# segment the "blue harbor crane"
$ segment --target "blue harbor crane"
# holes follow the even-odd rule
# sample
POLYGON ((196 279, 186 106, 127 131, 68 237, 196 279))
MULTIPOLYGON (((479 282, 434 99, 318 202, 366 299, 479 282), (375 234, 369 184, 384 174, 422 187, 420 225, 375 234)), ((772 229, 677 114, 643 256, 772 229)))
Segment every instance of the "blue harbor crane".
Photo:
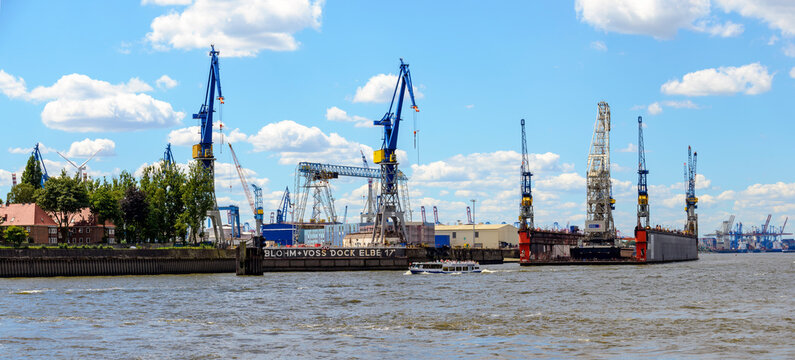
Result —
POLYGON ((215 100, 219 100, 221 105, 225 102, 222 94, 219 69, 218 58, 219 52, 214 49, 214 45, 211 45, 211 50, 209 54, 211 57, 210 68, 205 97, 204 103, 197 114, 193 114, 193 119, 197 119, 201 121, 200 143, 193 146, 193 158, 201 161, 205 168, 212 169, 214 160, 212 145, 213 145, 212 134, 214 108, 215 100), (215 95, 216 87, 218 94, 217 99, 215 95))
POLYGON ((687 220, 685 228, 685 232, 696 236, 698 235, 698 217, 696 213, 698 198, 695 196, 696 178, 697 153, 692 151, 690 146, 688 146, 688 161, 684 166, 684 170, 686 193, 686 205, 685 209, 687 214, 687 220))
POLYGON ((286 187, 278 209, 276 213, 276 223, 281 224, 286 223, 286 216, 288 212, 288 208, 290 207, 290 194, 289 189, 290 188, 286 187))
POLYGON ((175 165, 175 161, 172 152, 170 143, 168 143, 165 151, 163 159, 166 164, 171 165, 175 165))
POLYGON ((43 158, 39 149, 39 143, 36 143, 33 150, 32 154, 40 167, 42 169, 41 186, 43 189, 45 185, 45 183, 49 178, 49 177, 43 158))
POLYGON ((637 219, 637 227, 642 229, 645 228, 649 228, 650 218, 647 187, 647 176, 649 172, 646 167, 645 150, 642 126, 642 117, 638 115, 638 176, 638 196, 637 219))
MULTIPOLYGON (((222 95, 219 69, 218 58, 219 52, 214 49, 214 45, 211 45, 211 51, 208 53, 211 58, 209 73, 204 101, 198 113, 193 114, 193 119, 197 119, 201 121, 200 143, 194 145, 192 151, 193 158, 201 163, 209 171, 214 183, 214 167, 213 142, 212 135, 214 108, 215 100, 218 100, 222 105, 225 99, 222 95), (216 88, 218 93, 216 98, 216 88)), ((220 215, 213 184, 213 200, 214 206, 208 213, 212 221, 213 230, 217 239, 223 239, 223 229, 221 225, 220 215)))
POLYGON ((257 235, 261 234, 261 229, 263 222, 264 218, 263 201, 262 192, 262 188, 254 184, 250 184, 254 191, 254 216, 257 228, 255 231, 257 235))
POLYGON ((520 231, 526 231, 534 228, 534 215, 532 205, 533 201, 531 185, 531 180, 532 174, 529 168, 529 160, 527 148, 525 128, 525 120, 521 119, 522 154, 521 175, 521 200, 519 222, 520 231))
POLYGON ((397 178, 398 172, 398 164, 396 156, 397 145, 403 105, 405 93, 409 93, 413 109, 418 112, 419 110, 416 104, 409 67, 401 58, 399 71, 396 85, 389 108, 381 120, 374 121, 374 125, 383 126, 384 132, 381 149, 374 152, 374 162, 381 165, 381 189, 378 201, 378 210, 373 229, 373 242, 387 243, 387 236, 391 237, 399 243, 406 243, 406 235, 404 213, 400 204, 397 178), (387 229, 388 219, 392 219, 392 229, 387 229))
POLYGON ((228 221, 230 225, 232 231, 231 238, 240 238, 241 236, 240 216, 239 207, 235 205, 228 205, 230 206, 219 207, 218 210, 224 211, 228 211, 228 221))

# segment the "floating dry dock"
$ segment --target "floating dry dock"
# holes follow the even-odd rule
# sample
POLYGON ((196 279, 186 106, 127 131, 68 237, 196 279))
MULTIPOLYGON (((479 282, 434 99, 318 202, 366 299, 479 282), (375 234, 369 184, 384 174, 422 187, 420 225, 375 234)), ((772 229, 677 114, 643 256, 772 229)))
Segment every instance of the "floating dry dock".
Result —
POLYGON ((671 262, 698 260, 698 246, 696 236, 683 233, 665 231, 653 229, 636 229, 636 244, 634 248, 624 248, 605 246, 579 246, 583 239, 583 234, 577 234, 542 231, 530 231, 528 236, 520 236, 519 246, 520 250, 520 265, 525 266, 552 265, 632 265, 671 262))

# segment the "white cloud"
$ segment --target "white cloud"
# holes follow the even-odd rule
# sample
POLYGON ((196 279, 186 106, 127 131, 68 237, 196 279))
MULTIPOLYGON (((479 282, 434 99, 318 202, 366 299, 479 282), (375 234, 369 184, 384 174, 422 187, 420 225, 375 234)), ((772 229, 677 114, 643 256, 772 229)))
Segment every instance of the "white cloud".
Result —
POLYGON ((352 122, 354 123, 354 127, 374 127, 373 121, 364 117, 356 115, 352 116, 348 115, 347 112, 335 106, 327 109, 326 112, 326 119, 331 121, 352 122))
MULTIPOLYGON (((398 76, 393 74, 379 74, 370 78, 364 86, 358 87, 354 96, 353 102, 385 103, 391 101, 393 96, 398 79, 398 76)), ((425 96, 414 87, 413 92, 414 90, 415 99, 420 99, 425 96)), ((410 98, 405 100, 410 102, 410 98)))
POLYGON ((735 198, 736 192, 732 190, 728 190, 723 192, 717 196, 717 199, 722 201, 727 200, 732 200, 735 198))
POLYGON ((694 103, 690 100, 686 100, 682 101, 664 101, 663 104, 670 107, 677 108, 699 109, 700 107, 696 104, 694 103))
POLYGON ((97 156, 101 157, 104 156, 115 156, 115 142, 109 139, 96 139, 92 140, 87 138, 84 140, 72 143, 69 150, 65 155, 70 158, 75 157, 89 157, 98 151, 97 156))
POLYGON ((312 1, 306 0, 233 0, 222 2, 207 0, 197 0, 181 12, 172 12, 155 18, 151 24, 152 31, 145 36, 155 49, 165 50, 170 48, 181 49, 206 49, 209 44, 216 44, 224 56, 240 57, 245 56, 256 56, 261 50, 292 51, 297 49, 299 44, 292 35, 306 28, 320 29, 323 0, 312 1))
MULTIPOLYGON (((299 162, 304 161, 354 165, 359 166, 361 162, 360 149, 367 154, 373 153, 371 147, 350 141, 335 133, 326 134, 317 127, 308 127, 290 120, 286 120, 275 123, 269 124, 261 128, 257 134, 249 136, 248 140, 254 147, 255 152, 269 151, 279 153, 280 158, 279 163, 295 165, 299 162)), ((405 159, 405 152, 398 151, 398 160, 405 159)))
POLYGON ((744 27, 742 24, 738 24, 728 21, 722 24, 713 22, 708 20, 703 20, 698 22, 694 25, 693 30, 708 33, 712 36, 727 37, 736 37, 744 32, 744 27))
POLYGON ((608 32, 615 32, 629 34, 649 35, 659 39, 669 39, 674 37, 679 29, 692 29, 694 21, 709 14, 710 8, 709 0, 648 0, 644 1, 632 0, 576 0, 575 7, 578 18, 596 28, 608 32))
POLYGON ((767 45, 773 46, 779 39, 776 35, 772 35, 769 39, 767 45))
POLYGON ((632 143, 629 143, 626 148, 621 149, 617 150, 620 152, 627 153, 633 153, 638 151, 638 146, 632 143))
POLYGON ((149 5, 149 4, 162 6, 175 5, 186 5, 190 4, 193 0, 141 0, 141 5, 149 5))
POLYGON ((176 87, 179 83, 175 80, 166 75, 163 75, 155 81, 158 88, 163 89, 170 89, 176 87))
POLYGON ((795 78, 795 67, 794 67, 790 70, 789 75, 791 78, 795 78))
POLYGON ((152 91, 152 87, 137 78, 131 78, 128 82, 115 85, 79 74, 63 75, 56 83, 48 87, 40 86, 27 93, 23 79, 16 79, 0 70, 0 88, 7 96, 23 98, 30 101, 47 101, 41 115, 42 121, 47 127, 70 132, 99 132, 130 131, 175 125, 179 123, 184 114, 173 110, 170 104, 153 98, 143 92, 152 91))
POLYGON ((541 179, 536 182, 538 188, 550 190, 586 190, 586 178, 575 172, 568 172, 570 173, 565 173, 555 176, 541 179))
POLYGON ((716 0, 716 3, 727 12, 733 11, 738 13, 745 17, 750 17, 759 19, 765 22, 772 28, 780 30, 784 35, 789 36, 795 35, 795 3, 787 0, 716 0))
POLYGON ((647 110, 650 115, 655 115, 659 114, 663 112, 663 110, 659 103, 658 102, 654 102, 648 106, 647 110))
MULTIPOLYGON (((12 185, 12 172, 2 169, 0 169, 0 186, 8 186, 12 185)), ((21 174, 18 174, 17 181, 19 182, 21 178, 21 174)))
POLYGON ((601 41, 594 41, 590 43, 590 47, 595 50, 600 51, 607 51, 608 49, 605 43, 601 41))
MULTIPOLYGON (((22 148, 18 147, 16 148, 9 148, 9 153, 16 154, 31 154, 33 150, 33 147, 27 148, 22 148)), ((41 154, 45 154, 57 151, 53 148, 48 147, 43 144, 39 143, 39 150, 41 154)))
POLYGON ((666 94, 671 95, 702 96, 711 95, 728 95, 741 92, 751 95, 760 94, 770 90, 774 74, 769 74, 767 68, 757 63, 736 67, 727 67, 713 68, 701 70, 684 75, 681 81, 672 79, 661 86, 661 91, 666 94))
MULTIPOLYGON (((191 146, 200 142, 200 126, 190 126, 184 128, 176 129, 171 131, 168 136, 168 142, 177 146, 191 146)), ((223 125, 224 130, 223 135, 223 142, 228 143, 235 143, 247 140, 248 135, 242 132, 237 128, 233 129, 231 132, 227 130, 224 124, 217 121, 213 123, 213 142, 220 144, 222 139, 222 135, 220 131, 223 125)))
POLYGON ((783 47, 782 48, 783 53, 788 57, 795 57, 795 44, 791 43, 789 43, 783 47))

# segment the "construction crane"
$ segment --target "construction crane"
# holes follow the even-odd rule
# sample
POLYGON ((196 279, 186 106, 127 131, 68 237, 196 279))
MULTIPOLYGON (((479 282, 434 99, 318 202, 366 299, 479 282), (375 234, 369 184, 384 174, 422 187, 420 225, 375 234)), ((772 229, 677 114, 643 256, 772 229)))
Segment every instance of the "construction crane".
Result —
POLYGON ((440 225, 441 223, 439 221, 438 215, 438 211, 436 206, 433 206, 434 222, 436 225, 440 225))
POLYGON ((467 217, 468 221, 467 224, 472 224, 474 223, 472 217, 471 210, 470 206, 467 206, 466 209, 467 213, 467 217))
POLYGON ((645 150, 642 126, 642 117, 638 116, 638 163, 638 196, 637 219, 637 227, 642 229, 649 228, 650 219, 650 215, 648 199, 647 182, 647 176, 649 172, 646 167, 645 150))
POLYGON ((521 119, 522 158, 521 171, 521 193, 520 214, 519 218, 520 226, 519 232, 526 231, 534 228, 533 197, 532 198, 531 180, 532 174, 529 168, 529 158, 527 148, 525 128, 525 120, 521 119))
POLYGON ((289 189, 290 188, 286 187, 282 198, 278 208, 276 212, 276 223, 281 224, 286 222, 286 215, 290 206, 290 194, 289 189))
POLYGON ((421 206, 421 214, 422 222, 424 225, 427 221, 426 220, 426 216, 425 207, 423 206, 421 206))
POLYGON ((698 199, 695 195, 696 179, 697 153, 692 151, 690 146, 688 146, 688 161, 684 166, 684 170, 686 193, 686 208, 687 220, 685 228, 685 232, 698 237, 698 216, 695 212, 697 205, 698 199))
POLYGON ((413 110, 419 111, 415 101, 412 82, 408 64, 404 63, 402 57, 396 85, 389 108, 381 120, 374 121, 374 125, 383 126, 384 132, 381 149, 374 152, 374 162, 381 165, 381 187, 377 205, 378 210, 373 229, 373 242, 388 244, 387 237, 392 237, 398 243, 407 243, 404 213, 399 200, 399 192, 397 179, 398 165, 396 152, 404 98, 405 93, 409 93, 413 110), (392 228, 388 230, 388 219, 392 219, 392 228))
MULTIPOLYGON (((375 197, 373 191, 373 178, 368 178, 368 191, 365 205, 361 215, 360 221, 363 223, 373 223, 375 216, 375 197)), ((360 151, 364 167, 369 169, 369 165, 365 156, 361 148, 360 151)))
POLYGON ((616 234, 612 212, 615 207, 615 201, 612 196, 612 191, 610 171, 610 133, 611 125, 609 105, 603 101, 598 103, 598 112, 588 159, 587 186, 587 214, 585 226, 586 240, 590 245, 601 245, 618 246, 618 240, 616 234))
POLYGON ((192 149, 193 158, 201 163, 204 167, 210 171, 213 183, 213 208, 207 213, 211 220, 216 239, 223 239, 223 230, 221 226, 221 221, 214 188, 214 163, 212 131, 215 100, 218 100, 221 104, 225 103, 222 94, 218 58, 219 52, 214 49, 214 45, 211 45, 211 51, 208 53, 211 58, 209 73, 204 102, 201 106, 199 112, 193 115, 193 119, 199 120, 201 124, 200 131, 200 140, 199 144, 195 144, 192 149), (217 88, 218 96, 214 95, 217 88))
POLYGON ((254 215, 256 226, 255 233, 258 238, 261 234, 261 230, 263 223, 263 218, 264 212, 261 203, 261 189, 252 184, 256 193, 259 188, 259 207, 256 203, 256 197, 252 196, 249 186, 242 167, 239 162, 231 143, 228 143, 234 164, 247 200, 254 215))
POLYGON ((171 144, 169 143, 168 143, 165 150, 163 160, 167 165, 171 165, 171 166, 175 165, 175 162, 171 148, 171 144))
POLYGON ((36 143, 33 150, 32 154, 40 167, 42 169, 42 173, 41 182, 40 184, 43 189, 44 187, 45 183, 49 178, 49 176, 46 167, 44 163, 43 158, 39 149, 39 143, 36 143))

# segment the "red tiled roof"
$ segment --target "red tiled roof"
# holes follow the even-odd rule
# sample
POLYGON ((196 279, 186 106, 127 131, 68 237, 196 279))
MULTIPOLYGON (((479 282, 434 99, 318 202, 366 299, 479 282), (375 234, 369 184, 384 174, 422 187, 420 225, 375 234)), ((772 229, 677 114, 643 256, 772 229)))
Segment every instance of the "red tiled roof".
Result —
POLYGON ((13 225, 18 226, 57 226, 57 223, 42 209, 34 203, 28 203, 24 204, 10 204, 6 206, 0 205, 0 218, 6 219, 2 226, 9 226, 13 225))
MULTIPOLYGON (((77 223, 81 221, 88 221, 91 225, 102 226, 98 224, 95 224, 96 220, 92 216, 90 209, 87 207, 83 209, 73 217, 73 223, 77 223)), ((105 220, 105 227, 115 227, 115 225, 109 220, 105 220)))

